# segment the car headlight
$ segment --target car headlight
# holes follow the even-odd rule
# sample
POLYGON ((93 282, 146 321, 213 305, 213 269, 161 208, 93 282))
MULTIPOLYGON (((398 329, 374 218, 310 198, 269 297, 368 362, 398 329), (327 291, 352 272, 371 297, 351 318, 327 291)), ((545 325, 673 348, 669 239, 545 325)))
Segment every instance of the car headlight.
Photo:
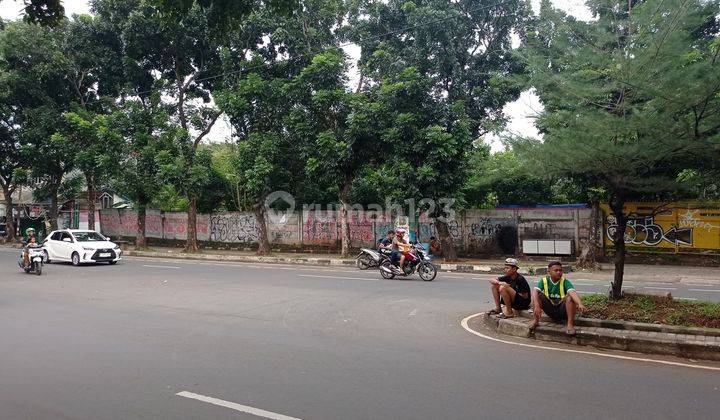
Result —
POLYGON ((120 250, 120 246, 119 245, 115 245, 114 248, 116 250, 120 250))
POLYGON ((88 247, 83 247, 83 250, 89 251, 93 251, 95 249, 88 247))

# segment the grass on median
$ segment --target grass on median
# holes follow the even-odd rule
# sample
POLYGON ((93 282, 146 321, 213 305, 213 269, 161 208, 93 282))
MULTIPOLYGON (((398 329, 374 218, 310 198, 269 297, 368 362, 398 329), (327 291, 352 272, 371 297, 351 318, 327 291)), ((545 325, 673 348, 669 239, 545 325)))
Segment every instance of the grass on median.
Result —
POLYGON ((700 301, 696 302, 677 300, 665 297, 628 294, 622 299, 615 301, 604 295, 591 295, 583 297, 583 302, 588 309, 581 315, 584 317, 604 319, 612 319, 650 323, 655 323, 694 327, 720 328, 720 303, 700 301))

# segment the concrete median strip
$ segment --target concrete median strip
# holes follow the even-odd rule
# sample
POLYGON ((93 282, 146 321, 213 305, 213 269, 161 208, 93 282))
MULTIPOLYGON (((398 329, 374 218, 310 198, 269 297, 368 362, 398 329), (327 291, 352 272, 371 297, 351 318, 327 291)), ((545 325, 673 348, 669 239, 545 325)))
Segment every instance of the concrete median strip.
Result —
POLYGON ((713 329, 682 327, 621 321, 580 318, 576 319, 576 335, 566 335, 564 324, 558 324, 544 318, 533 334, 530 329, 531 320, 523 316, 509 319, 502 319, 486 314, 479 314, 482 323, 488 328, 498 333, 518 337, 555 342, 614 350, 631 351, 648 354, 666 355, 692 359, 720 361, 720 330, 713 329))
POLYGON ((513 346, 551 351, 555 351, 576 354, 588 355, 609 358, 632 361, 654 363, 672 366, 677 366, 703 370, 720 371, 720 367, 663 360, 633 356, 630 356, 567 348, 554 347, 507 340, 490 336, 479 331, 479 325, 475 325, 471 326, 471 324, 485 316, 485 313, 477 313, 463 318, 460 324, 465 330, 474 335, 484 339, 513 346))

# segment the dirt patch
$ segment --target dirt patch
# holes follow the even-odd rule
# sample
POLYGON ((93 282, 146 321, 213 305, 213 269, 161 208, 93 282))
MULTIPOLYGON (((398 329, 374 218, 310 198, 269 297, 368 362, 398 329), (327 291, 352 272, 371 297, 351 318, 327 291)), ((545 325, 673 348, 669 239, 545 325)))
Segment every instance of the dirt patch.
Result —
POLYGON ((708 302, 691 302, 656 296, 634 295, 626 295, 622 300, 614 301, 607 296, 597 295, 583 297, 583 301, 587 309, 582 315, 583 317, 604 319, 612 319, 630 321, 684 326, 693 327, 720 328, 720 303, 708 302))

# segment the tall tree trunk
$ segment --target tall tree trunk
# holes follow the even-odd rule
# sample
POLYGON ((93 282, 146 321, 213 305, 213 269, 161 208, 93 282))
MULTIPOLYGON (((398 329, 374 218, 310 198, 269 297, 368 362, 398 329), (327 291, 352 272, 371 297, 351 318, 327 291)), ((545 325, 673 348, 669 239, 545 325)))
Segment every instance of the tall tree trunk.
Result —
POLYGON ((5 208, 6 210, 6 241, 9 242, 13 241, 15 238, 16 229, 13 217, 13 206, 12 193, 9 189, 3 188, 5 208))
POLYGON ((60 185, 56 184, 51 187, 51 206, 48 219, 49 219, 50 227, 53 231, 58 229, 58 224, 57 220, 58 216, 58 189, 60 185))
POLYGON ((625 201, 624 194, 620 193, 615 193, 610 201, 610 206, 616 221, 617 227, 614 233, 613 238, 615 252, 614 259, 614 278, 612 284, 612 296, 615 300, 622 298, 622 287, 624 272, 625 256, 626 252, 625 243, 625 232, 627 224, 627 220, 623 211, 625 201))
POLYGON ((339 199, 341 203, 341 210, 340 214, 341 218, 341 257, 349 257, 351 241, 348 214, 348 194, 350 186, 348 182, 341 187, 339 194, 339 199))
POLYGON ((136 244, 136 249, 143 249, 147 247, 146 228, 146 204, 139 204, 138 207, 137 225, 136 244))
POLYGON ((197 238, 197 198, 191 198, 189 202, 187 214, 187 234, 186 245, 185 252, 197 252, 199 249, 197 238))
POLYGON ((258 246, 257 255, 267 255, 270 250, 270 246, 268 237, 268 233, 265 215, 265 211, 264 202, 254 204, 253 210, 258 228, 258 246))
POLYGON ((444 257, 445 261, 457 261, 457 253, 453 241, 452 237, 450 233, 448 224, 443 220, 436 218, 434 222, 435 227, 444 257))
POLYGON ((88 230, 95 230, 95 194, 94 183, 92 177, 86 176, 87 191, 88 215, 88 230))

